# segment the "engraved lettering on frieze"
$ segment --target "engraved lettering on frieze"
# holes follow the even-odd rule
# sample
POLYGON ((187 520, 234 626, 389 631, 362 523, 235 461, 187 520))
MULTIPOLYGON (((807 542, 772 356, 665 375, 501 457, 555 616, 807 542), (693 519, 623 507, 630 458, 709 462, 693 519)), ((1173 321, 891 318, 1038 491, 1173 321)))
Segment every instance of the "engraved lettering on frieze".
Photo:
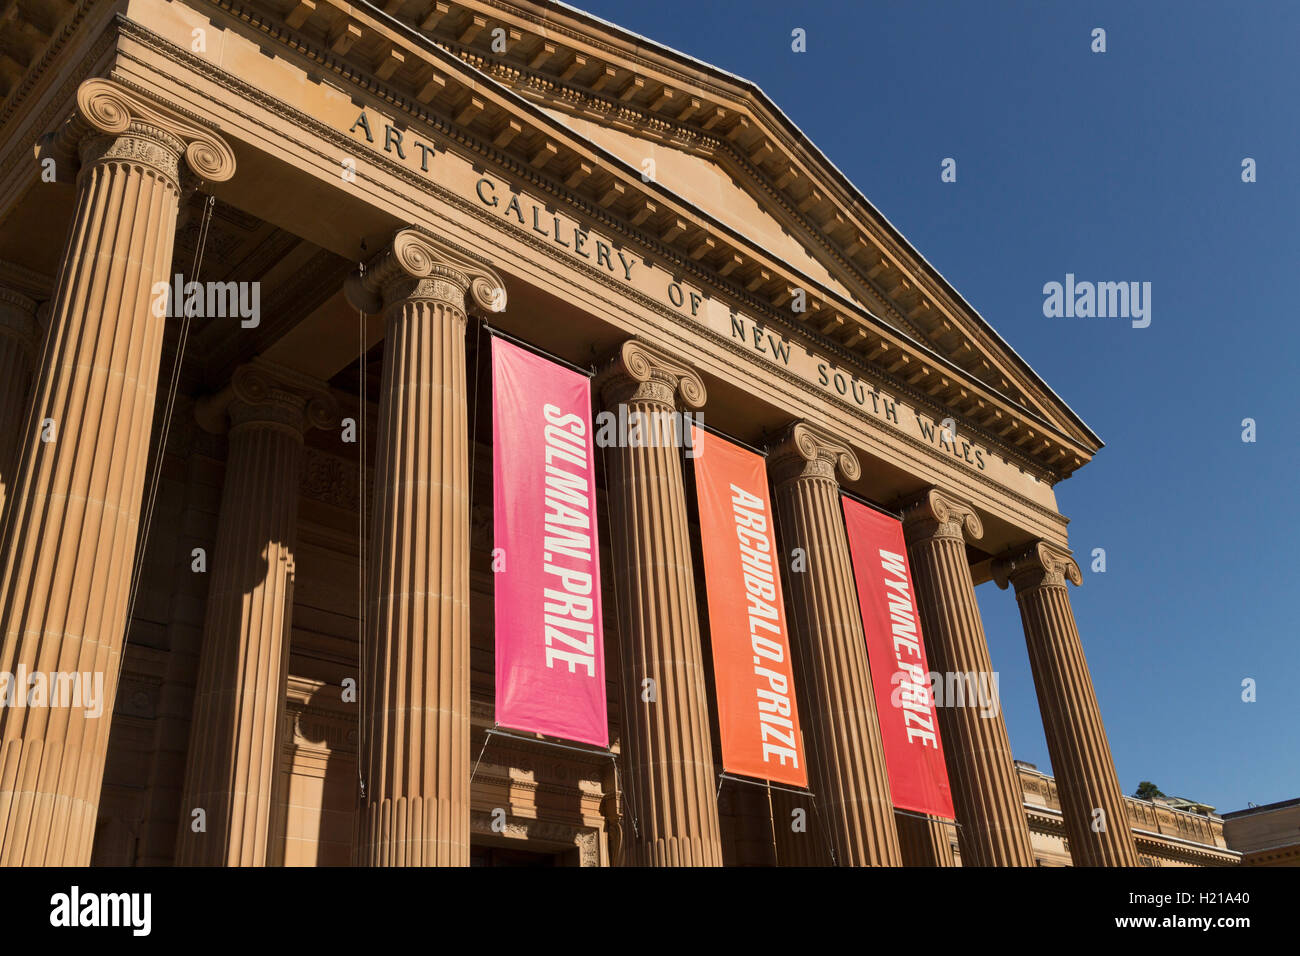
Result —
MULTIPOLYGON (((480 172, 467 199, 498 218, 512 231, 561 251, 561 255, 654 298, 684 318, 744 346, 746 351, 814 386, 843 403, 858 408, 888 426, 908 434, 973 471, 986 471, 994 452, 976 444, 958 427, 944 429, 939 418, 927 417, 847 368, 840 367, 831 356, 795 341, 768 324, 713 301, 705 290, 694 288, 664 268, 659 268, 556 208, 556 204, 532 197, 517 187, 480 172)), ((431 175, 427 159, 434 152, 409 129, 399 130, 379 115, 362 112, 347 132, 387 158, 431 175)))

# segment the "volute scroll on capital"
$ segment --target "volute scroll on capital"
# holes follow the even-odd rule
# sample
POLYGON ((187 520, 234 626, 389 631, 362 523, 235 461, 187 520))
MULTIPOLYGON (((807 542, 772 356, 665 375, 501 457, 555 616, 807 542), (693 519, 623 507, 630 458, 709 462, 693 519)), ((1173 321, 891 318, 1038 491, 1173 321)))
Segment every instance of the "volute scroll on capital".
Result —
POLYGON ((326 384, 310 377, 259 358, 236 369, 228 386, 215 395, 202 399, 196 404, 195 416, 201 427, 214 434, 222 433, 229 427, 252 423, 283 426, 299 436, 309 428, 325 429, 333 427, 339 420, 339 405, 326 384))
POLYGON ((982 522, 972 504, 961 497, 939 488, 930 488, 903 504, 902 510, 904 527, 909 541, 933 537, 975 541, 983 537, 982 522))
POLYGON ((1064 589, 1068 581, 1079 587, 1083 582, 1082 572, 1070 551, 1040 539, 1023 549, 1010 551, 994 560, 991 567, 992 576, 1002 590, 1013 584, 1017 593, 1042 587, 1058 587, 1064 589))
POLYGON ((707 400, 707 391, 702 379, 695 369, 669 353, 633 337, 626 341, 606 361, 596 380, 597 388, 608 405, 630 400, 650 401, 676 409, 678 396, 685 408, 700 409, 707 400))
POLYGON ((182 159, 197 178, 207 182, 224 182, 234 175, 236 163, 234 152, 221 136, 198 119, 176 108, 159 103, 115 81, 102 78, 90 78, 78 87, 73 115, 58 129, 42 138, 36 148, 38 160, 49 157, 55 160, 56 175, 63 179, 62 170, 80 167, 81 145, 98 136, 138 140, 137 146, 126 150, 121 157, 145 162, 177 180, 181 177, 178 162, 182 159))
POLYGON ((379 314, 391 302, 412 299, 431 299, 445 301, 463 311, 472 306, 487 312, 503 312, 506 306, 505 285, 501 277, 491 266, 443 239, 413 225, 397 231, 388 247, 372 258, 364 269, 352 273, 345 282, 345 293, 349 303, 367 314, 379 314))
POLYGON ((817 478, 836 481, 837 470, 845 480, 853 481, 861 476, 861 464, 848 444, 806 421, 796 421, 786 428, 769 451, 769 466, 775 483, 780 483, 801 478, 817 478))

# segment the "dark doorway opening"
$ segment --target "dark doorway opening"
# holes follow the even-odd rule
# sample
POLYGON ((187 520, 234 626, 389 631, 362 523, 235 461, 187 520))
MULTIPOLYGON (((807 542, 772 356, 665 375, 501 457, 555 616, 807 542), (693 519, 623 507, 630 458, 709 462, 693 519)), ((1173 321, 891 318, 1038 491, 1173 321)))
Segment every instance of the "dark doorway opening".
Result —
POLYGON ((563 852, 544 852, 484 845, 471 845, 470 866, 499 867, 556 867, 566 865, 563 852))

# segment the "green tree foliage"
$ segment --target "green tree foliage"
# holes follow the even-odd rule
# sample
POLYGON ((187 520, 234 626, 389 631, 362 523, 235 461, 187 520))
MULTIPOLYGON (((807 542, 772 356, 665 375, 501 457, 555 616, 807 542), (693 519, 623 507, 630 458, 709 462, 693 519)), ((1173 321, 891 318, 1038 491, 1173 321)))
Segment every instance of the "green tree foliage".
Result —
POLYGON ((1134 796, 1140 799, 1151 800, 1158 797, 1162 798, 1166 796, 1155 784, 1149 781, 1141 781, 1135 792, 1134 796))

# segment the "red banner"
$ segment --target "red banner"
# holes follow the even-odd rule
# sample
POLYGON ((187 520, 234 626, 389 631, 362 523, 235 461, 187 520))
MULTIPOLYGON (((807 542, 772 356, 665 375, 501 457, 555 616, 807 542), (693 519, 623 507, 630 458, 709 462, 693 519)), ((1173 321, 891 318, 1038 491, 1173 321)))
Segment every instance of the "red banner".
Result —
POLYGON ((494 571, 496 667, 496 720, 499 725, 608 747, 608 732, 589 378, 493 337, 494 571))
POLYGON ((779 560, 763 458, 694 426, 695 471, 723 765, 726 771, 806 788, 807 780, 780 578, 779 560))
POLYGON ((953 807, 917 608, 901 522, 843 496, 843 506, 893 802, 897 808, 954 820, 953 807))

